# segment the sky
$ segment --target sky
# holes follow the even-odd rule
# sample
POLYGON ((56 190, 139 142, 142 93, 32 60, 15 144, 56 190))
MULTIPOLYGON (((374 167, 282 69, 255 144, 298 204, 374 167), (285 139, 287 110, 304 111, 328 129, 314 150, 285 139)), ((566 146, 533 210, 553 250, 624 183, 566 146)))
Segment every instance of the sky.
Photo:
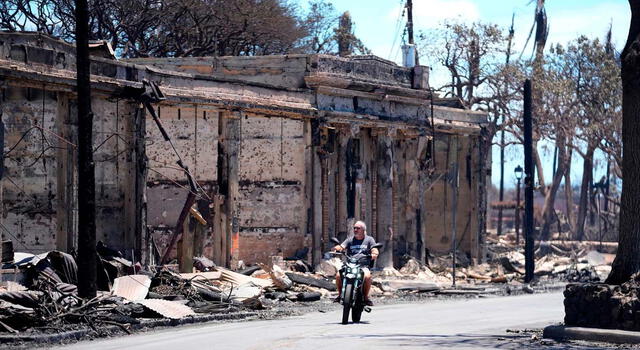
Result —
MULTIPOLYGON (((593 38, 603 38, 611 24, 614 44, 618 50, 622 50, 627 36, 630 20, 628 0, 547 0, 545 4, 549 26, 547 49, 553 44, 558 43, 565 44, 581 35, 593 38)), ((515 31, 514 48, 518 54, 522 51, 533 22, 535 6, 535 1, 527 0, 413 0, 414 32, 435 28, 446 19, 454 19, 470 23, 476 21, 496 24, 506 29, 510 26, 513 13, 515 14, 514 27, 515 31)), ((375 55, 400 63, 401 59, 399 47, 402 43, 400 38, 406 19, 401 17, 402 9, 406 0, 331 0, 339 12, 349 11, 355 24, 355 33, 375 55)), ((505 187, 515 187, 514 168, 519 164, 523 165, 522 147, 513 146, 506 149, 505 174, 505 187)), ((539 150, 543 157, 546 180, 551 177, 553 148, 543 144, 539 150)), ((493 147, 492 181, 496 186, 499 182, 499 148, 493 147)), ((572 181, 574 186, 579 184, 582 171, 582 162, 579 156, 574 156, 575 161, 572 166, 572 181)), ((433 64, 432 85, 437 86, 438 68, 433 64)), ((530 57, 532 50, 530 42, 522 57, 530 57)), ((605 171, 600 161, 600 168, 594 178, 598 179, 605 171)), ((421 57, 421 64, 430 65, 427 57, 421 57)))

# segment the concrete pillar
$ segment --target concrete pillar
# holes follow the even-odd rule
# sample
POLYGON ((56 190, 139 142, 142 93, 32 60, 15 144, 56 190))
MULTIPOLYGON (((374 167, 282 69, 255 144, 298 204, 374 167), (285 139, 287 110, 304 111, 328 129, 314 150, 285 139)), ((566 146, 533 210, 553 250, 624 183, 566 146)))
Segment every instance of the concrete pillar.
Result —
POLYGON ((394 176, 393 167, 393 163, 394 159, 393 154, 392 140, 390 136, 385 134, 377 136, 377 179, 376 202, 377 230, 378 242, 385 244, 378 261, 378 266, 384 268, 393 268, 393 253, 394 249, 393 242, 393 219, 394 215, 393 208, 393 180, 394 176))

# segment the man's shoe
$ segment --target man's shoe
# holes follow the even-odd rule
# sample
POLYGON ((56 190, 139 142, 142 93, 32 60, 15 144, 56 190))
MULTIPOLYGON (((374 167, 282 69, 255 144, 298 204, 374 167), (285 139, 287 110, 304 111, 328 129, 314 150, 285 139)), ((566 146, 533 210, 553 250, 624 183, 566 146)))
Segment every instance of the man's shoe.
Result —
POLYGON ((373 302, 369 299, 365 299, 365 302, 364 302, 366 306, 373 306, 373 302))
POLYGON ((334 301, 332 302, 336 303, 340 303, 341 302, 341 298, 342 297, 338 296, 332 300, 334 301))

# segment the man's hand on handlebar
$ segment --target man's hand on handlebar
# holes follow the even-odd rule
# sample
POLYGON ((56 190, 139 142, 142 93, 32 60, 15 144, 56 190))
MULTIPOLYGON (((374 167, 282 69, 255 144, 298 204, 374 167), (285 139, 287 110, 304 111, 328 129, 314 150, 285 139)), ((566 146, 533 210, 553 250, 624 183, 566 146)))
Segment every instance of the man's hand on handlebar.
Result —
POLYGON ((371 251, 371 258, 374 260, 376 260, 379 254, 379 252, 377 248, 373 248, 371 251))

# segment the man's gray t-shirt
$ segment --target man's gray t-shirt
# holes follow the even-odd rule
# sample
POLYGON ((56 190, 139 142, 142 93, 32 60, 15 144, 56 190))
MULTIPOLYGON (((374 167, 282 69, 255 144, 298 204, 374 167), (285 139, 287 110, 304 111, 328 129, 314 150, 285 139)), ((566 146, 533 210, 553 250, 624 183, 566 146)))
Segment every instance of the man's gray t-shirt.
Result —
POLYGON ((372 246, 376 244, 375 240, 370 236, 366 235, 362 240, 358 240, 353 236, 351 236, 342 242, 341 246, 346 249, 348 255, 351 256, 355 255, 359 253, 368 253, 372 246))

